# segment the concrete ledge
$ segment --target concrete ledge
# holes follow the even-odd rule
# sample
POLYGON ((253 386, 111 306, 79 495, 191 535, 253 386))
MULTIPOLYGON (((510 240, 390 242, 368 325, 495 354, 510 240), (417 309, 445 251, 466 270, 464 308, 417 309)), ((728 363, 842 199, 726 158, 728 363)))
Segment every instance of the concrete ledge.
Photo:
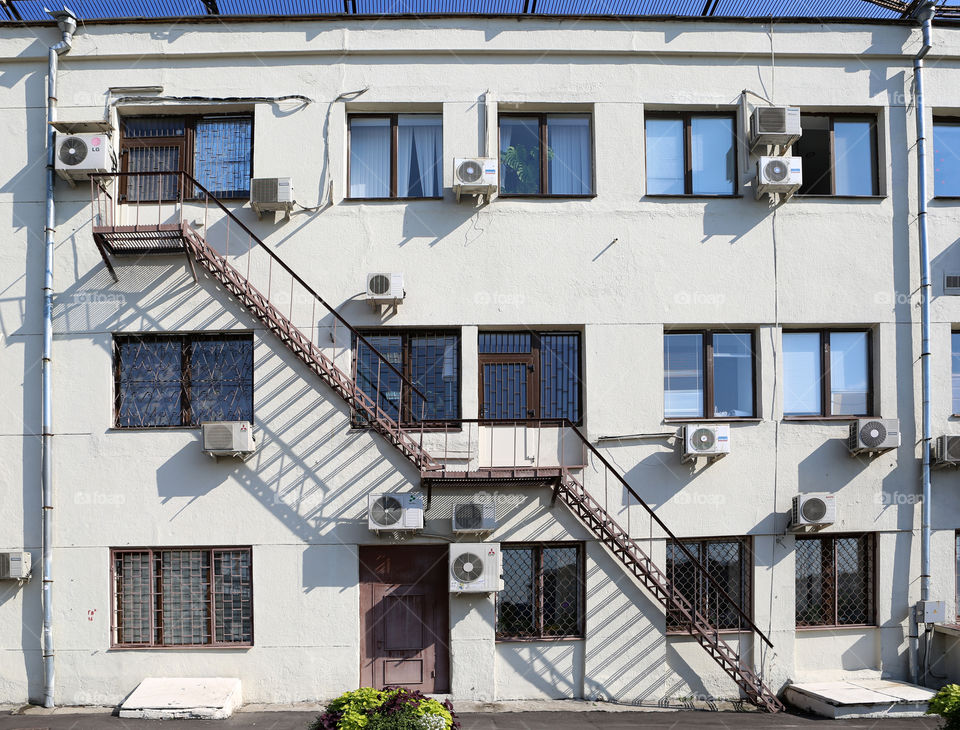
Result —
POLYGON ((923 716, 934 693, 928 689, 899 681, 876 679, 852 679, 844 681, 815 682, 791 684, 784 691, 784 697, 791 705, 811 713, 832 719, 851 718, 914 717, 923 716))
POLYGON ((234 678, 146 678, 120 706, 119 713, 122 718, 160 719, 226 719, 242 704, 241 681, 234 678))

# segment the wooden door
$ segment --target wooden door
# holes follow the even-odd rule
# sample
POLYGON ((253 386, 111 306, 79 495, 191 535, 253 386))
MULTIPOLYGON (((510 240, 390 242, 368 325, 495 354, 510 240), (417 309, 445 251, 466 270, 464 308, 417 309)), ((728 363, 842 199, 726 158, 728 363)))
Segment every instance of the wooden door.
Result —
POLYGON ((443 546, 371 546, 360 548, 361 666, 360 685, 377 687, 400 686, 428 693, 449 692, 449 620, 447 574, 447 548, 443 546))

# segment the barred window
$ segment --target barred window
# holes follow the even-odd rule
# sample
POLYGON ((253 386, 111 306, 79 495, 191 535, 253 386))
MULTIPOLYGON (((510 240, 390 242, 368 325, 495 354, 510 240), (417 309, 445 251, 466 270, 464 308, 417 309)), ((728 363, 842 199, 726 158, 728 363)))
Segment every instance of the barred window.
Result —
POLYGON ((797 627, 822 626, 869 625, 875 624, 875 584, 874 535, 869 533, 857 535, 837 535, 796 538, 796 623, 797 627))
POLYGON ((581 543, 544 544, 501 545, 504 587, 497 595, 496 637, 501 640, 582 637, 584 608, 583 603, 584 570, 583 547, 581 543))
MULTIPOLYGON (((684 540, 680 541, 735 604, 725 598, 693 563, 676 542, 672 541, 667 542, 666 565, 668 578, 675 589, 689 601, 702 616, 718 629, 743 629, 743 620, 737 606, 749 617, 752 609, 751 590, 752 552, 749 537, 684 540)), ((674 609, 667 612, 667 632, 681 632, 686 630, 687 623, 680 612, 674 609)))
POLYGON ((231 420, 253 421, 253 337, 248 334, 141 335, 116 335, 114 339, 115 359, 115 425, 119 428, 194 426, 206 421, 231 420))
POLYGON ((172 647, 219 645, 248 646, 253 642, 251 548, 191 548, 187 549, 116 549, 112 551, 113 612, 111 621, 112 645, 120 647, 172 647))

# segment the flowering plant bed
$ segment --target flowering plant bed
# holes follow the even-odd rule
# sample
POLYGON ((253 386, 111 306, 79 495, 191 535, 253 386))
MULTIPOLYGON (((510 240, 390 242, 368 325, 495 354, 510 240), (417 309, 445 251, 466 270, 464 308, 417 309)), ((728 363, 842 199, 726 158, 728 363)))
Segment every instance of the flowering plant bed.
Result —
POLYGON ((341 695, 329 703, 324 712, 309 726, 309 730, 460 730, 460 724, 449 700, 443 702, 430 698, 418 691, 412 691, 402 688, 388 687, 382 690, 365 687, 341 695))

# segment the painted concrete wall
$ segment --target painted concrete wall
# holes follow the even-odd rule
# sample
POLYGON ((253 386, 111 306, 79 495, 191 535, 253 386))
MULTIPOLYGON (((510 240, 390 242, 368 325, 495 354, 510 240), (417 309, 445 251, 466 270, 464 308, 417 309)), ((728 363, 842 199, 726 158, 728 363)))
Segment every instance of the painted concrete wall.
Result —
MULTIPOLYGON (((477 328, 573 327, 583 332, 585 428, 589 438, 676 430, 663 422, 663 328, 732 326, 754 330, 759 349, 760 419, 732 426, 732 455, 709 466, 680 464, 677 439, 603 441, 600 448, 679 536, 753 535, 754 618, 775 643, 771 651, 743 638, 772 687, 803 675, 868 671, 905 679, 907 609, 919 596, 918 340, 915 171, 910 59, 921 40, 908 25, 777 25, 772 41, 766 25, 541 20, 537 19, 107 25, 87 24, 61 66, 61 119, 102 119, 117 107, 107 87, 162 85, 166 97, 253 97, 303 94, 313 102, 120 103, 122 112, 246 109, 255 113, 255 176, 291 175, 300 203, 334 203, 284 224, 257 220, 248 206, 235 206, 237 214, 354 325, 461 327, 463 417, 477 417, 477 328), (881 195, 875 199, 795 199, 779 209, 753 199, 746 151, 740 150, 741 198, 645 198, 643 114, 652 108, 736 109, 744 88, 808 110, 863 110, 880 116, 881 195), (482 149, 479 97, 487 89, 491 151, 498 110, 587 110, 593 114, 596 197, 588 200, 498 200, 484 207, 455 202, 448 186, 443 201, 363 203, 345 200, 347 114, 354 111, 430 110, 443 113, 446 187, 452 158, 482 149), (786 326, 865 325, 873 329, 879 416, 900 418, 904 445, 875 459, 848 457, 844 444, 848 422, 782 422, 780 332, 786 326), (836 493, 840 520, 826 531, 879 534, 877 628, 795 631, 793 536, 786 532, 791 498, 801 490, 836 493), (396 314, 381 321, 359 297, 368 270, 403 270, 408 296, 396 314), (365 88, 354 102, 335 101, 340 94, 365 88)), ((240 675, 248 702, 326 698, 356 685, 359 669, 357 546, 378 542, 365 523, 366 493, 417 488, 417 473, 380 438, 349 428, 349 411, 258 323, 205 279, 195 285, 181 257, 120 264, 117 285, 108 276, 91 241, 89 191, 58 183, 55 413, 57 701, 62 704, 116 703, 145 675, 240 675), (122 432, 112 428, 111 333, 237 329, 255 332, 255 414, 262 447, 250 462, 214 462, 200 453, 196 430, 122 432), (253 545, 256 642, 247 650, 110 651, 109 547, 220 544, 253 545)), ((586 697, 645 702, 697 693, 730 696, 736 689, 704 652, 684 638, 665 637, 663 612, 562 507, 551 508, 546 492, 507 491, 494 541, 587 539, 587 636, 577 641, 520 645, 494 642, 492 599, 450 599, 453 697, 586 697)), ((0 369, 10 376, 0 379, 0 548, 39 551, 39 376, 46 46, 55 40, 52 28, 0 29, 0 131, 20 144, 6 145, 0 187, 0 369)), ((20 701, 41 695, 39 580, 0 586, 0 701, 20 701)), ((937 432, 960 433, 952 412, 949 333, 960 317, 960 300, 939 295, 943 271, 960 271, 956 202, 935 201, 929 214, 934 271, 934 421, 937 432)), ((953 531, 960 528, 960 493, 955 472, 938 472, 934 484, 935 593, 954 609, 953 531)), ((960 31, 939 28, 928 66, 927 114, 960 113, 960 31)), ((663 535, 590 466, 586 484, 663 565, 663 535)), ((448 536, 451 494, 436 494, 426 531, 448 536)), ((341 332, 326 350, 349 370, 350 344, 341 332)))

